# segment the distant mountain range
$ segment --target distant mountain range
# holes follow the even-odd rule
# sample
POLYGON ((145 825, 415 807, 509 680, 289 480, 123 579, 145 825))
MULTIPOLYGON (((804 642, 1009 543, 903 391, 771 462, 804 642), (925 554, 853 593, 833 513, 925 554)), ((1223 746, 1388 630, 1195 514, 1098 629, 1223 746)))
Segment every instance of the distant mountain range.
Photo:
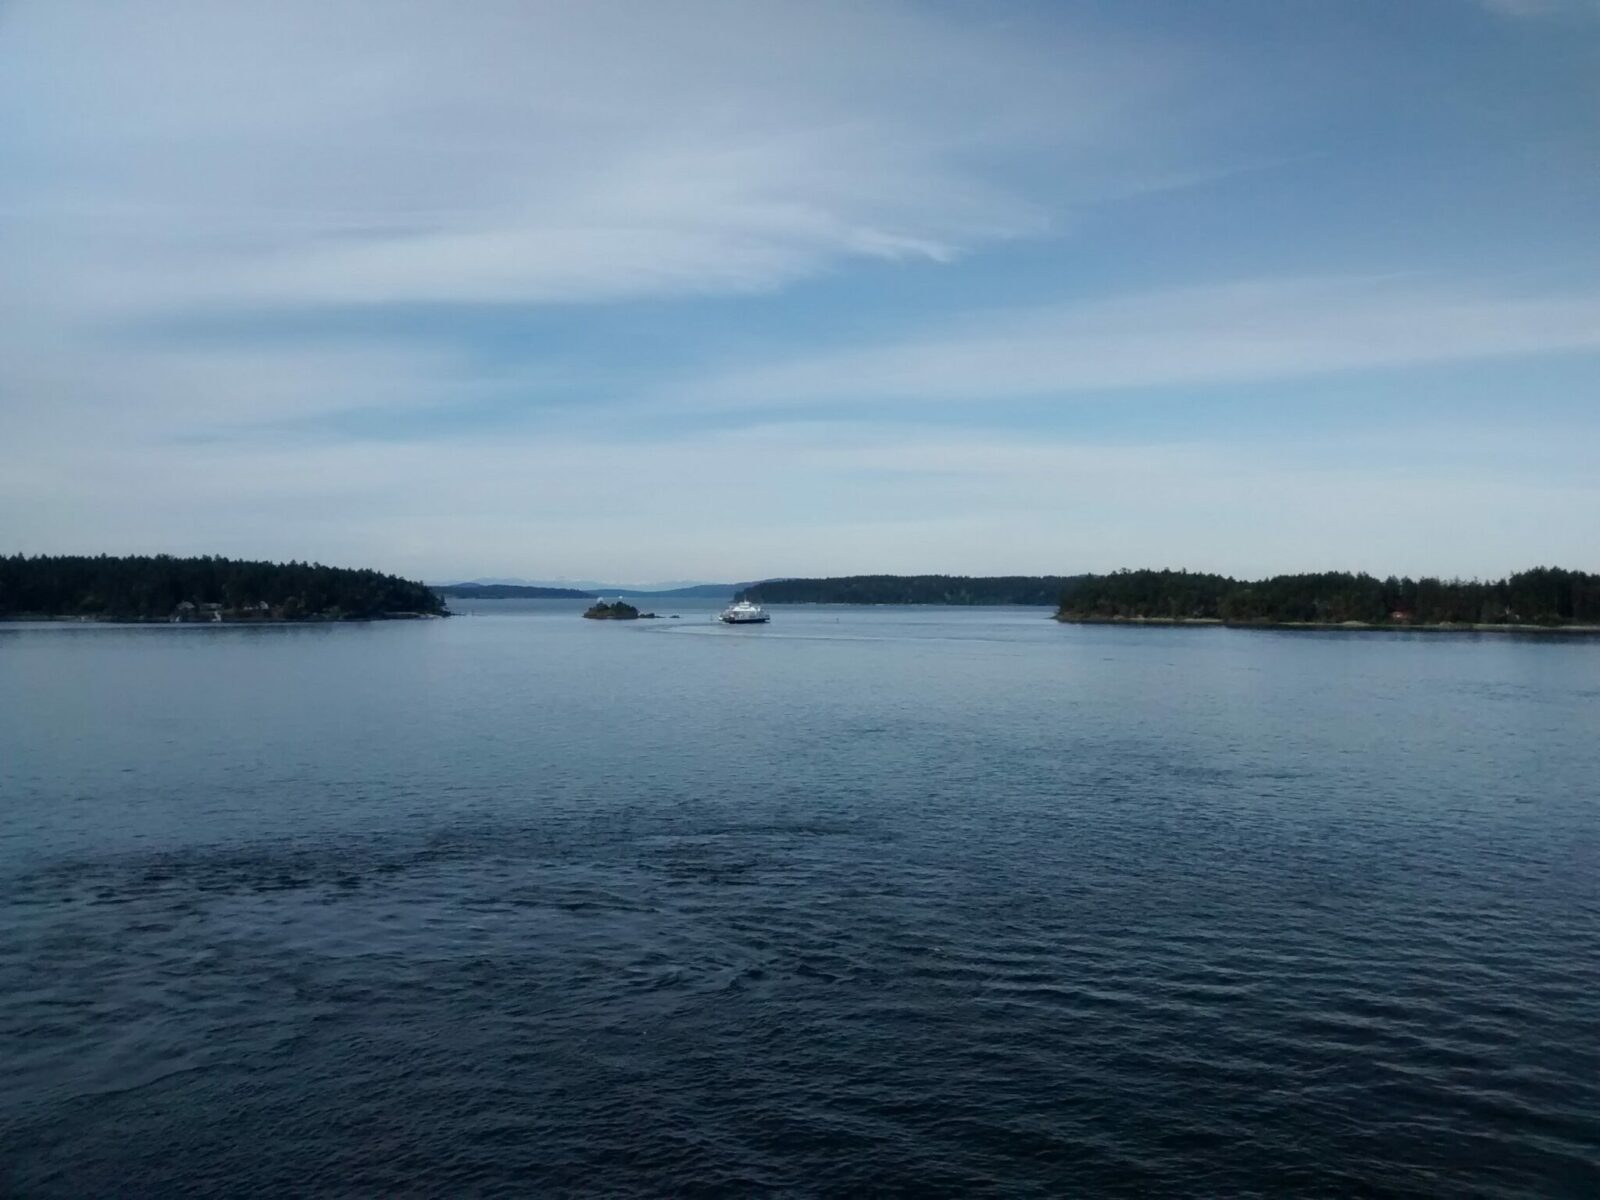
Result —
POLYGON ((601 588, 600 592, 612 592, 622 595, 662 598, 677 598, 730 599, 740 590, 751 585, 744 583, 703 583, 658 590, 623 587, 601 588))
POLYGON ((625 584, 587 579, 558 578, 536 579, 521 577, 481 577, 472 579, 430 585, 455 587, 467 584, 557 588, 587 592, 620 591, 631 593, 663 593, 696 587, 737 588, 748 584, 723 584, 701 580, 687 579, 625 584))
POLYGON ((470 583, 433 585, 433 590, 442 597, 451 598, 495 600, 502 599, 594 599, 593 593, 573 589, 525 585, 470 583))
POLYGON ((591 599, 601 596, 630 596, 660 598, 691 598, 714 599, 730 598, 741 589, 752 585, 745 583, 680 583, 649 585, 624 585, 586 581, 541 582, 518 579, 485 579, 430 585, 440 596, 481 599, 591 599))

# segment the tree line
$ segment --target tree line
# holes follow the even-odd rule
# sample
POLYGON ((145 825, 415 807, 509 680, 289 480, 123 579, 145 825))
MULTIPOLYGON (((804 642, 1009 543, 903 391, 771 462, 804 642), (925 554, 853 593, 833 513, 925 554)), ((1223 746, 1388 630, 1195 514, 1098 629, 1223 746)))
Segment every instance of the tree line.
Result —
POLYGON ((1048 576, 971 577, 944 575, 862 575, 828 578, 769 580, 747 586, 736 597, 769 604, 827 603, 831 604, 1056 605, 1065 587, 1073 582, 1072 577, 1048 576))
POLYGON ((1498 580, 1448 580, 1331 572, 1285 575, 1246 581, 1223 575, 1171 570, 1126 570, 1104 575, 975 577, 944 575, 873 575, 768 580, 745 587, 738 596, 766 604, 834 603, 840 604, 1055 605, 1063 619, 1200 619, 1242 623, 1500 624, 1527 625, 1600 624, 1600 575, 1542 566, 1498 580))
POLYGON ((139 620, 214 617, 282 620, 368 618, 394 613, 444 614, 443 600, 424 584, 368 569, 350 569, 298 562, 283 564, 212 557, 132 556, 16 556, 0 557, 0 616, 73 616, 139 620))
POLYGON ((1277 576, 1251 581, 1210 574, 1165 570, 1132 570, 1074 578, 1061 590, 1059 614, 1063 619, 1204 619, 1238 623, 1502 624, 1544 626, 1600 623, 1600 575, 1540 566, 1493 581, 1398 577, 1334 572, 1277 576))

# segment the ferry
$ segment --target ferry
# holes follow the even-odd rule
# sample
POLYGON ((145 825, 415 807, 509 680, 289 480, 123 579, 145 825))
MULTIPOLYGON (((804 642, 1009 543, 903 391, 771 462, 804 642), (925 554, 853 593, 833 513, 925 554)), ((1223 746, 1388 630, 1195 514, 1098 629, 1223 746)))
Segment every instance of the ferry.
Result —
POLYGON ((747 600, 740 600, 723 610, 719 617, 722 622, 729 624, 746 624, 765 623, 770 620, 769 614, 759 605, 747 600))

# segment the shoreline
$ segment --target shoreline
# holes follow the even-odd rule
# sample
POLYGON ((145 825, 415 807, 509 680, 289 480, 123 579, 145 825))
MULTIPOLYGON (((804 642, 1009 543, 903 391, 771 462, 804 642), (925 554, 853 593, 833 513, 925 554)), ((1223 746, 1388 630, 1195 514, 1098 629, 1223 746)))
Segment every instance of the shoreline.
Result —
POLYGON ((1213 627, 1242 630, 1318 631, 1363 633, 1368 632, 1470 633, 1600 636, 1600 625, 1581 624, 1552 625, 1490 623, 1421 623, 1413 624, 1393 622, 1300 622, 1266 621, 1232 622, 1219 618, 1119 617, 1074 615, 1057 613, 1051 618, 1061 624, 1181 627, 1213 627))
POLYGON ((187 618, 176 620, 170 617, 108 616, 73 614, 0 614, 0 624, 23 623, 180 626, 282 626, 316 624, 360 623, 405 620, 433 620, 448 617, 451 613, 393 612, 359 616, 332 616, 318 615, 299 618, 255 618, 251 617, 187 618))

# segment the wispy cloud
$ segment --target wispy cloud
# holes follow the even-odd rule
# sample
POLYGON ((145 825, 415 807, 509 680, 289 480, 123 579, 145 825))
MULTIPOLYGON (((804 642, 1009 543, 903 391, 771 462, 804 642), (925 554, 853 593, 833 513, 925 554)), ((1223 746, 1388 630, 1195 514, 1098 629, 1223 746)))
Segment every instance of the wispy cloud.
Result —
POLYGON ((1048 153, 1079 164, 1072 193, 1083 199, 1130 184, 1126 155, 1113 167, 1105 152, 1151 116, 1171 71, 1091 38, 1042 52, 1001 29, 950 25, 915 7, 801 3, 647 5, 527 3, 234 5, 178 1, 140 10, 58 2, 15 5, 0 28, 0 103, 16 115, 0 129, 16 147, 0 196, 13 236, 5 241, 32 281, 76 310, 408 302, 571 302, 768 289, 854 259, 948 259, 984 242, 1042 231, 1050 213, 990 169, 999 154, 1048 153))
POLYGON ((1266 280, 1159 291, 1114 299, 995 313, 884 345, 815 355, 730 373, 693 386, 684 398, 712 404, 919 401, 974 401, 1151 387, 1191 386, 1552 352, 1600 350, 1600 295, 1520 296, 1423 286, 1400 278, 1340 280, 1266 280))
MULTIPOLYGON (((1505 449, 1488 446, 1466 463, 1447 445, 1397 456, 1395 443, 1357 431, 1289 456, 1209 441, 1111 447, 1027 434, 963 433, 916 426, 794 423, 644 443, 620 443, 597 432, 510 443, 498 439, 381 445, 228 442, 196 447, 149 445, 133 456, 104 441, 84 449, 80 485, 52 499, 50 518, 94 527, 97 537, 130 549, 254 553, 380 563, 424 575, 549 574, 552 564, 574 563, 587 573, 618 575, 660 560, 662 539, 687 575, 718 576, 735 563, 750 574, 933 570, 987 572, 1105 569, 1150 562, 1239 571, 1330 568, 1502 571, 1547 556, 1582 563, 1593 544, 1583 525, 1562 520, 1572 504, 1600 505, 1592 452, 1575 442, 1556 473, 1537 438, 1526 447, 1548 466, 1541 475, 1495 468, 1505 449), (760 521, 727 499, 730 495, 760 497, 760 521), (1414 543, 1418 525, 1431 531, 1425 548, 1414 543)), ((54 536, 36 503, 50 472, 26 466, 0 477, 0 513, 34 512, 37 520, 10 542, 21 549, 93 549, 104 544, 54 536)))
MULTIPOLYGON (((1414 437, 1401 461, 1368 443, 1323 454, 1238 424, 1199 441, 1150 427, 1094 442, 1011 418, 1061 397, 1282 380, 1287 407, 1316 376, 1600 351, 1600 304, 1586 250, 1592 165, 1573 56, 1524 87, 1547 37, 1502 71, 1480 71, 1484 20, 1469 7, 1423 52, 1410 24, 1278 17, 1224 0, 1197 22, 1182 3, 1132 13, 1114 0, 1013 9, 1000 21, 981 5, 719 0, 648 3, 168 0, 156 5, 0 0, 0 549, 211 550, 370 562, 425 574, 709 575, 852 570, 1064 570, 1147 561, 1248 570, 1323 565, 1496 570, 1523 565, 1522 552, 1576 561, 1595 543, 1594 440, 1536 427, 1507 462, 1480 453, 1508 424, 1414 437), (1463 163, 1477 209, 1441 213, 1463 163), (1362 54, 1361 87, 1413 89, 1357 103, 1347 57, 1362 54), (760 497, 760 526, 727 509, 728 492, 760 497), (460 414, 477 407, 503 417, 492 437, 460 414), (1485 245, 1480 228, 1526 239, 1485 245), (1339 192, 1308 216, 1317 187, 1339 192), (919 403, 946 405, 938 428, 919 403)), ((1514 17, 1579 10, 1578 1, 1482 0, 1514 17)))

